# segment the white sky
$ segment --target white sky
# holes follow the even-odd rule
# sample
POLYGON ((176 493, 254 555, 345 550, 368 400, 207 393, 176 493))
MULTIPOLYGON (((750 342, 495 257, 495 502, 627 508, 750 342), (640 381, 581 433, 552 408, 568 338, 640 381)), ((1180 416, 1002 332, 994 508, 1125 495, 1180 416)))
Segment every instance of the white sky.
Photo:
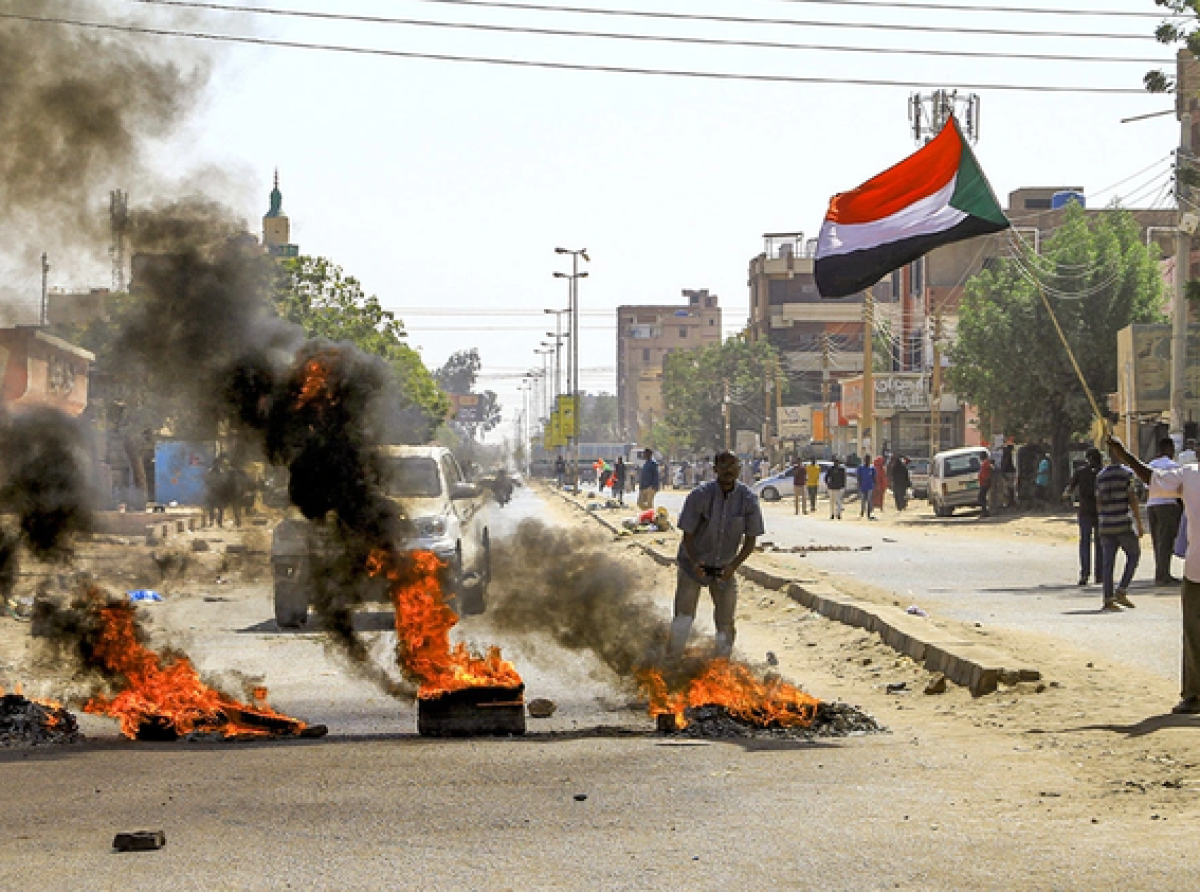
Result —
MULTIPOLYGON (((486 33, 213 13, 196 14, 194 29, 418 52, 560 61, 585 64, 898 81, 902 86, 778 84, 531 69, 365 56, 259 46, 213 46, 219 62, 204 105, 169 151, 173 173, 217 164, 248 185, 237 206, 257 228, 277 166, 294 239, 304 252, 333 258, 400 316, 431 369, 456 349, 478 346, 485 366, 481 387, 495 389, 510 410, 517 402, 520 373, 542 366, 534 351, 554 325, 542 309, 566 307, 567 283, 551 275, 570 266, 553 248, 587 248, 593 260, 581 285, 583 386, 615 392, 615 307, 621 304, 678 302, 684 288, 706 288, 720 296, 728 334, 742 327, 747 313, 747 266, 768 231, 817 233, 830 195, 857 185, 915 150, 906 107, 915 83, 960 88, 983 84, 1138 88, 1148 63, 1094 63, 754 49, 486 33)), ((656 20, 456 6, 411 0, 260 0, 265 7, 538 27, 867 47, 1135 57, 1173 63, 1173 50, 1152 41, 1158 18, 1016 14, 977 9, 963 12, 818 4, 797 0, 574 0, 571 5, 795 20, 1146 35, 1145 39, 1045 38, 656 20)), ((1124 125, 1120 119, 1171 108, 1171 97, 980 89, 983 125, 976 153, 1002 204, 1011 189, 1036 185, 1083 185, 1093 207, 1123 193, 1129 206, 1169 206, 1169 154, 1178 141, 1178 126, 1171 115, 1124 125), (1116 190, 1100 191, 1147 167, 1151 168, 1116 190)), ((1006 5, 1157 13, 1152 0, 1008 0, 1006 5)), ((115 19, 136 5, 109 0, 115 19)))

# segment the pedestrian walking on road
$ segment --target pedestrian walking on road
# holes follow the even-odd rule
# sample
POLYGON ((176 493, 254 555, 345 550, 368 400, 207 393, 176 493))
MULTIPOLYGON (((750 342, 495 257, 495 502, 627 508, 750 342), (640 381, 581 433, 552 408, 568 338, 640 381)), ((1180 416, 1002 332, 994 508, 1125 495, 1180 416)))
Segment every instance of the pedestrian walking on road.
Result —
POLYGON ((883 511, 885 499, 889 484, 887 469, 887 462, 882 454, 876 457, 873 464, 875 474, 872 506, 875 510, 883 511))
POLYGON ((985 518, 990 516, 988 505, 989 492, 992 484, 993 470, 993 463, 990 455, 984 455, 978 475, 978 502, 980 509, 980 516, 985 518))
POLYGON ((668 649, 668 655, 677 656, 683 652, 695 618, 701 587, 707 587, 713 600, 717 654, 726 657, 730 656, 736 635, 737 569, 753 552, 757 538, 764 533, 763 517, 757 496, 743 483, 739 482, 740 462, 735 454, 725 451, 717 454, 714 461, 716 479, 690 491, 679 516, 678 525, 683 534, 677 555, 677 584, 668 649))
POLYGON ((559 455, 555 462, 555 472, 558 488, 561 489, 564 487, 566 474, 566 464, 563 456, 559 455))
POLYGON ((791 469, 791 473, 793 485, 794 511, 796 515, 808 513, 808 502, 805 488, 807 479, 806 467, 797 459, 791 469))
POLYGON ((1016 490, 1017 469, 1014 457, 1014 445, 1010 443, 1003 446, 999 470, 1002 478, 1003 489, 1002 494, 1003 498, 1002 507, 1006 509, 1012 509, 1017 505, 1016 490))
POLYGON ((1043 453, 1038 463, 1035 478, 1034 497, 1035 507, 1043 509, 1047 506, 1051 467, 1050 458, 1043 453))
POLYGON ((864 457, 863 463, 856 470, 860 503, 860 517, 865 516, 870 520, 874 520, 873 511, 873 495, 875 487, 875 469, 871 462, 871 458, 869 454, 864 457))
POLYGON ((889 480, 892 490, 897 511, 903 512, 907 506, 908 492, 911 486, 911 477, 909 473, 907 459, 904 455, 897 454, 893 460, 889 475, 889 480))
POLYGON ((832 465, 826 473, 826 486, 830 500, 830 519, 842 519, 844 499, 844 492, 846 484, 846 469, 841 463, 839 457, 833 457, 832 465))
POLYGON ((1128 587, 1132 580, 1140 558, 1140 538, 1144 532, 1137 495, 1133 483, 1133 473, 1121 463, 1114 462, 1101 470, 1096 479, 1096 495, 1103 560, 1103 596, 1102 611, 1117 612, 1123 607, 1130 608, 1136 606, 1128 599, 1128 587), (1116 556, 1119 549, 1125 553, 1125 564, 1120 583, 1114 587, 1116 556))
MULTIPOLYGON (((1200 714, 1200 536, 1188 536, 1183 579, 1181 587, 1182 657, 1181 700, 1171 711, 1176 714, 1200 714)), ((1186 464, 1174 469, 1154 470, 1131 454, 1117 438, 1109 437, 1109 448, 1115 460, 1126 462, 1144 483, 1158 487, 1181 498, 1183 502, 1186 525, 1192 529, 1200 529, 1200 465, 1186 464)))
POLYGON ((637 503, 639 508, 644 511, 653 509, 656 493, 661 487, 661 475, 658 463, 653 459, 653 451, 648 448, 643 451, 643 463, 639 473, 638 484, 639 488, 637 503))
POLYGON ((613 496, 619 503, 623 505, 624 491, 627 477, 628 467, 622 457, 618 457, 614 466, 613 473, 613 496))
POLYGON ((1100 584, 1103 578, 1103 556, 1099 530, 1099 521, 1096 497, 1096 479, 1103 466, 1103 460, 1100 451, 1094 447, 1087 450, 1085 465, 1075 471, 1064 493, 1064 498, 1077 497, 1077 522, 1080 536, 1079 549, 1080 575, 1078 585, 1087 586, 1094 565, 1094 582, 1100 584))
MULTIPOLYGON (((1174 542, 1178 534, 1183 509, 1180 501, 1174 493, 1155 486, 1152 480, 1146 505, 1155 563, 1155 583, 1161 586, 1177 584, 1181 581, 1170 573, 1174 542)), ((1159 440, 1158 455, 1148 465, 1154 470, 1173 470, 1180 466, 1175 460, 1175 443, 1169 436, 1159 440)))
POLYGON ((810 458, 808 465, 805 466, 806 480, 805 480, 810 512, 815 513, 820 481, 821 470, 815 458, 810 458))

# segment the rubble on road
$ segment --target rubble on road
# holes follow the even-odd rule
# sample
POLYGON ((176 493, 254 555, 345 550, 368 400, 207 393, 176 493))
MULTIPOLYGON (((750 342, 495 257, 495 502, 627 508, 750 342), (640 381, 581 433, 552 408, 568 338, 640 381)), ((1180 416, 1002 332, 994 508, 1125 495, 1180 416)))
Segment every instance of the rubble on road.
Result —
POLYGON ((878 723, 874 718, 857 707, 841 702, 821 702, 817 707, 815 718, 809 727, 771 727, 753 723, 731 715, 724 707, 709 705, 688 708, 684 714, 688 722, 687 728, 672 732, 676 736, 699 738, 735 738, 807 740, 820 738, 845 737, 886 732, 886 728, 878 723))
POLYGON ((73 744, 84 740, 74 715, 60 705, 30 700, 19 694, 8 694, 0 697, 0 747, 73 744))

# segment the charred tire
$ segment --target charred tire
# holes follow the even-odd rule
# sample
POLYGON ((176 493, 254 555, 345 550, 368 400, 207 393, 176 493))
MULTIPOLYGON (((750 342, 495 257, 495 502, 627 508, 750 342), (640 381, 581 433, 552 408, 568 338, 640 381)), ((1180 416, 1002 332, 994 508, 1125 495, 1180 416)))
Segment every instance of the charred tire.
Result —
POLYGON ((763 500, 772 502, 780 500, 780 493, 775 487, 765 487, 760 494, 763 500))
POLYGON ((281 628, 300 628, 306 625, 308 614, 308 599, 307 592, 302 588, 294 583, 282 583, 276 582, 274 589, 274 608, 276 624, 281 628))

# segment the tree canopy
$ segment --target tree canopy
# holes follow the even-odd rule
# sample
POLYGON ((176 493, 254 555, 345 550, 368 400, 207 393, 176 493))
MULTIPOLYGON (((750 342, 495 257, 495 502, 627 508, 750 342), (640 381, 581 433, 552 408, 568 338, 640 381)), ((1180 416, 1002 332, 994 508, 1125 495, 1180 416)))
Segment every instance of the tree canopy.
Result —
POLYGON ((437 381, 448 394, 459 396, 474 394, 478 397, 478 404, 474 415, 475 421, 468 421, 461 418, 452 418, 451 423, 471 439, 476 439, 478 435, 494 429, 501 421, 501 406, 495 391, 487 390, 476 393, 475 388, 478 374, 483 365, 477 347, 454 352, 434 374, 437 381))
POLYGON ((761 431, 764 420, 764 389, 766 382, 774 380, 778 355, 765 340, 751 343, 738 336, 712 346, 669 354, 664 363, 663 397, 666 410, 664 425, 654 425, 651 430, 652 446, 670 451, 679 448, 706 451, 723 449, 725 442, 724 404, 728 399, 731 437, 739 430, 761 431))
POLYGON ((1131 323, 1162 322, 1163 283, 1152 251, 1143 242, 1137 221, 1127 212, 1115 208, 1089 219, 1083 209, 1071 202, 1059 229, 1042 242, 1042 253, 1002 259, 970 280, 960 308, 956 343, 949 349, 948 385, 979 408, 985 428, 1029 441, 1048 441, 1055 456, 1062 457, 1072 437, 1087 433, 1094 414, 1039 293, 1040 286, 1097 401, 1117 388, 1117 332, 1131 323))
POLYGON ((426 440, 449 412, 449 401, 415 350, 408 346, 403 324, 392 312, 382 307, 377 297, 365 293, 359 281, 328 259, 301 255, 283 262, 274 292, 274 302, 279 316, 300 326, 309 337, 351 342, 365 353, 383 358, 396 375, 403 404, 398 409, 420 429, 412 431, 412 439, 426 440))

